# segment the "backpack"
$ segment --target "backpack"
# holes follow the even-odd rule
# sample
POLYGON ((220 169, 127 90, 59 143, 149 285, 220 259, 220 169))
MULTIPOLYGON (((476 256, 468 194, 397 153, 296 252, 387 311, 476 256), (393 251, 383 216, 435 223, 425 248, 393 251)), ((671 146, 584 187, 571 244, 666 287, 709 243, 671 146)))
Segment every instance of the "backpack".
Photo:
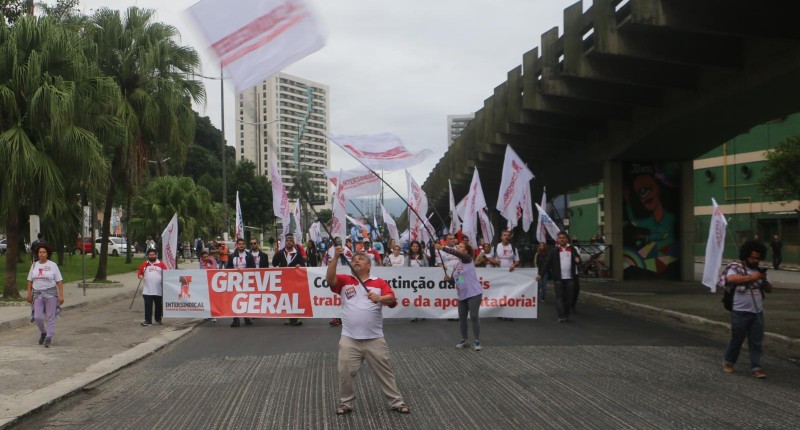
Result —
MULTIPOLYGON (((734 261, 727 266, 720 275, 717 285, 718 288, 723 288, 723 297, 721 301, 725 310, 729 311, 733 311, 733 300, 736 289, 734 286, 727 286, 726 275, 730 267, 734 267, 738 275, 747 275, 746 270, 740 262, 734 261)), ((759 288, 762 299, 766 299, 763 288, 759 288)))

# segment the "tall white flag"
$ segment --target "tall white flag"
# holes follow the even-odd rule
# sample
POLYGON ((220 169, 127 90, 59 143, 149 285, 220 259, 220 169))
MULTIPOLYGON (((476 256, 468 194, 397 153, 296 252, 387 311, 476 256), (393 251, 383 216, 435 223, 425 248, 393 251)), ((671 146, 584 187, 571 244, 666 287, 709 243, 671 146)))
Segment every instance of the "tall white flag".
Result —
POLYGON ((295 240, 299 242, 303 240, 302 234, 302 230, 301 205, 301 201, 299 198, 295 203, 293 214, 294 222, 294 236, 295 240))
POLYGON ((237 189, 236 198, 236 220, 235 235, 235 239, 244 238, 244 226, 242 213, 241 206, 239 198, 239 192, 237 189))
POLYGON ((398 229, 396 223, 389 212, 385 208, 382 203, 381 205, 382 215, 384 224, 386 225, 389 232, 390 237, 394 240, 396 244, 400 245, 400 238, 398 233, 398 229))
POLYGON ((409 168, 420 163, 433 153, 430 149, 425 149, 415 153, 409 151, 398 137, 391 134, 349 136, 324 133, 328 138, 371 170, 378 170, 391 171, 409 168))
POLYGON ((316 18, 304 0, 240 0, 233 6, 229 0, 201 0, 187 10, 189 14, 204 35, 223 66, 227 69, 238 89, 244 89, 255 85, 290 65, 323 47, 325 42, 316 18))
POLYGON ((522 211, 522 226, 524 231, 527 232, 529 231, 530 227, 534 220, 533 209, 533 205, 530 188, 530 184, 526 184, 523 189, 523 199, 521 203, 522 211))
POLYGON ((337 187, 332 202, 332 206, 331 231, 332 239, 336 237, 340 239, 342 244, 344 244, 347 234, 346 225, 346 197, 342 191, 341 187, 337 187))
MULTIPOLYGON (((542 217, 540 215, 537 221, 536 238, 539 243, 546 242, 546 229, 542 221, 542 217)), ((546 213, 547 204, 546 193, 546 186, 543 190, 541 205, 537 205, 538 211, 546 213)))
POLYGON ((323 169, 323 172, 333 185, 338 187, 338 178, 341 172, 343 191, 348 198, 380 194, 382 187, 382 183, 379 177, 367 169, 363 168, 356 168, 354 169, 344 170, 338 171, 323 169))
POLYGON ((544 209, 536 203, 536 207, 539 213, 539 221, 542 226, 542 228, 546 230, 549 235, 555 240, 559 232, 559 228, 544 210, 544 209))
POLYGON ((490 221, 488 214, 485 208, 478 211, 479 217, 479 221, 481 228, 482 235, 485 242, 492 243, 495 232, 494 234, 494 228, 490 221))
POLYGON ((161 235, 162 249, 162 260, 168 269, 175 269, 176 267, 177 248, 178 236, 178 215, 176 212, 161 235))
POLYGON ((276 218, 283 220, 288 219, 291 211, 288 195, 285 188, 279 172, 275 164, 274 160, 270 159, 269 166, 270 164, 270 179, 272 183, 273 205, 273 212, 276 218))
POLYGON ((500 187, 496 207, 503 217, 507 219, 509 224, 509 228, 516 227, 519 216, 517 210, 524 197, 524 188, 529 186, 529 181, 533 179, 534 175, 512 148, 510 145, 507 145, 505 155, 500 187))
POLYGON ((705 254, 705 261, 702 284, 710 288, 711 292, 715 294, 720 272, 720 268, 723 256, 727 222, 723 213, 716 201, 712 198, 713 211, 710 224, 709 233, 705 254))
POLYGON ((462 220, 462 233, 470 238, 471 243, 476 244, 477 228, 477 212, 486 206, 486 204, 477 168, 475 168, 473 176, 466 199, 466 203, 462 220))
POLYGON ((424 223, 424 219, 420 219, 427 213, 428 207, 427 197, 422 189, 414 180, 410 173, 406 171, 408 190, 408 202, 410 207, 408 216, 409 222, 409 228, 411 240, 423 240, 422 232, 425 228, 424 223), (415 215, 414 212, 415 211, 420 216, 415 215))
POLYGON ((449 208, 451 215, 451 220, 449 232, 455 235, 461 228, 461 221, 457 212, 457 211, 451 184, 449 179, 448 181, 449 189, 449 208))
POLYGON ((322 223, 319 221, 313 222, 309 228, 309 235, 310 239, 314 241, 316 243, 320 242, 321 238, 321 224, 322 223))

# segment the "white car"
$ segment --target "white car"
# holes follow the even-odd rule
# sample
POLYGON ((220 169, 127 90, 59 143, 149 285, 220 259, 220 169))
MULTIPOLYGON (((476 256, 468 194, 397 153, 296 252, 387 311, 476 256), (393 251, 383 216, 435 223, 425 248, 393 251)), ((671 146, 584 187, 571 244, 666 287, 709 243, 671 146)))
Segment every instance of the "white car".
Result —
MULTIPOLYGON (((127 251, 127 244, 123 238, 115 237, 111 237, 108 241, 108 254, 116 257, 117 256, 125 254, 127 251)), ((103 239, 99 238, 95 240, 95 251, 98 255, 100 253, 103 239)), ((131 252, 135 252, 133 246, 131 252)))
MULTIPOLYGON (((7 239, 0 239, 0 255, 4 255, 7 251, 7 245, 8 247, 7 239)), ((26 241, 25 246, 25 252, 27 253, 31 252, 30 245, 26 241)))

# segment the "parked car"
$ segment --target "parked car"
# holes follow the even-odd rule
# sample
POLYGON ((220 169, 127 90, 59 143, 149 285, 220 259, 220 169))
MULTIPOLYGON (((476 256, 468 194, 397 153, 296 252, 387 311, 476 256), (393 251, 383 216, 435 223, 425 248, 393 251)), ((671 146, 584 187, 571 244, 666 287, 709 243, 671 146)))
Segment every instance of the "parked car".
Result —
MULTIPOLYGON (((116 257, 117 256, 125 254, 127 251, 127 244, 123 238, 116 237, 112 237, 108 239, 108 254, 116 257)), ((95 240, 95 252, 99 254, 100 253, 103 239, 99 238, 95 240)), ((132 252, 135 252, 135 250, 132 245, 132 252)))
POLYGON ((81 239, 76 240, 75 251, 77 254, 90 253, 92 252, 92 243, 90 237, 84 237, 81 241, 81 239))

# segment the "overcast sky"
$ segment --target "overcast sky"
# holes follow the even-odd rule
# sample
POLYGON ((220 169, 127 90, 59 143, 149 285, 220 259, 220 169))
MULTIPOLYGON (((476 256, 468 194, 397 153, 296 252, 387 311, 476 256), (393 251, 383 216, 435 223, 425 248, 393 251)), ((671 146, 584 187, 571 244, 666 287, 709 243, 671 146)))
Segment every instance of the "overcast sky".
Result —
MULTIPOLYGON (((446 118, 448 114, 470 113, 480 109, 495 87, 505 81, 507 72, 522 63, 522 54, 539 45, 541 34, 553 26, 563 27, 563 10, 575 0, 307 0, 316 12, 327 36, 326 46, 283 71, 328 85, 330 89, 330 132, 337 134, 374 134, 386 132, 397 134, 413 152, 429 147, 435 154, 411 172, 420 186, 447 149, 446 118)), ((190 22, 185 10, 197 0, 82 0, 80 7, 87 14, 100 7, 123 9, 133 5, 157 10, 157 20, 176 26, 181 33, 183 44, 193 46, 201 54, 204 75, 219 76, 218 62, 208 49, 203 39, 190 22)), ((207 103, 195 108, 220 128, 221 101, 219 81, 206 80, 207 103)), ((225 124, 228 143, 235 142, 236 90, 231 83, 225 85, 225 124)), ((332 143, 332 167, 337 168, 358 167, 357 163, 332 143)), ((401 171, 386 176, 401 194, 405 194, 405 178, 401 171)), ((230 8, 247 1, 229 0, 230 8)), ((583 9, 588 8, 592 2, 586 1, 583 9)))

